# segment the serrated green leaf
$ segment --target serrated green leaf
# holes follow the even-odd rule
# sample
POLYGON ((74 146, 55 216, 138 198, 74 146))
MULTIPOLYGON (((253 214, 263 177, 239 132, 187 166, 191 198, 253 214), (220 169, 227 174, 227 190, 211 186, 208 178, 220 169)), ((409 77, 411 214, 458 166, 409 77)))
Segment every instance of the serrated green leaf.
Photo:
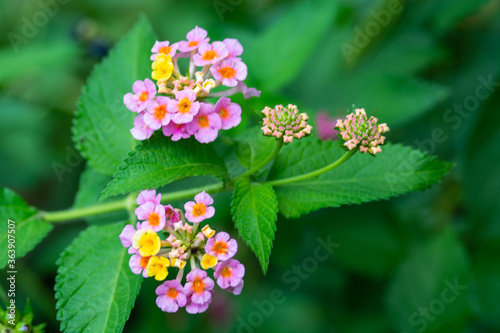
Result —
POLYGON ((132 273, 128 264, 129 256, 126 249, 120 244, 119 235, 125 224, 121 222, 103 226, 93 226, 82 232, 64 252, 58 262, 58 273, 55 286, 58 312, 57 317, 61 322, 61 331, 70 332, 121 332, 129 315, 139 291, 142 280, 141 276, 132 273))
POLYGON ((15 259, 21 258, 34 248, 36 245, 42 241, 52 228, 51 224, 45 222, 38 216, 38 212, 35 208, 28 206, 24 200, 11 190, 6 188, 0 188, 0 220, 3 226, 0 232, 0 247, 5 250, 0 252, 0 269, 3 269, 7 264, 9 259, 8 254, 8 235, 14 236, 15 242, 15 259), (14 229, 9 229, 8 224, 16 225, 14 229), (15 233, 8 233, 8 230, 15 230, 15 233), (16 222, 14 223, 8 223, 9 220, 16 222))
MULTIPOLYGON (((323 207, 335 207, 346 204, 355 204, 394 197, 411 191, 424 190, 434 183, 439 182, 453 164, 442 162, 422 152, 400 145, 393 145, 389 143, 382 148, 383 152, 375 157, 363 154, 357 153, 340 167, 316 177, 302 181, 275 186, 275 191, 278 199, 280 212, 287 217, 295 217, 323 207)), ((333 163, 346 152, 338 146, 338 142, 322 142, 318 140, 308 139, 284 147, 278 156, 268 176, 268 180, 274 180, 292 177, 311 172, 333 163)))
POLYGON ((130 133, 134 116, 123 104, 123 96, 132 90, 132 86, 135 81, 150 77, 151 71, 150 50, 156 38, 146 18, 142 17, 139 21, 110 52, 108 56, 99 64, 95 67, 84 88, 77 104, 77 110, 73 128, 73 139, 78 149, 88 160, 91 166, 101 173, 112 175, 131 149, 133 149, 136 143, 130 133))
POLYGON ((242 239, 248 244, 259 260, 264 274, 267 270, 276 228, 277 211, 277 203, 275 194, 272 186, 255 183, 251 183, 247 178, 243 178, 236 181, 231 206, 231 213, 237 229, 242 239))
POLYGON ((135 151, 131 152, 111 181, 103 192, 102 199, 119 194, 164 186, 176 180, 190 176, 208 175, 219 178, 224 181, 228 179, 229 175, 224 161, 217 154, 212 145, 201 144, 192 138, 175 142, 162 135, 157 135, 137 146, 135 151))
POLYGON ((463 326, 467 319, 468 310, 466 293, 469 286, 468 273, 468 261, 463 247, 452 231, 446 231, 429 241, 419 246, 412 251, 410 256, 402 263, 389 288, 386 300, 390 318, 398 331, 417 332, 462 332, 463 326))
POLYGON ((274 137, 267 137, 262 134, 262 130, 258 127, 254 127, 247 130, 243 133, 234 138, 235 148, 235 154, 239 162, 248 169, 250 169, 267 158, 269 154, 271 154, 274 149, 276 140, 274 137))
POLYGON ((261 35, 256 37, 254 41, 246 46, 244 57, 248 63, 253 76, 257 79, 262 90, 270 92, 275 91, 290 82, 302 68, 332 22, 338 5, 335 1, 323 0, 313 0, 299 3, 280 20, 270 27, 261 35), (293 38, 283 38, 291 33, 293 30, 293 38))

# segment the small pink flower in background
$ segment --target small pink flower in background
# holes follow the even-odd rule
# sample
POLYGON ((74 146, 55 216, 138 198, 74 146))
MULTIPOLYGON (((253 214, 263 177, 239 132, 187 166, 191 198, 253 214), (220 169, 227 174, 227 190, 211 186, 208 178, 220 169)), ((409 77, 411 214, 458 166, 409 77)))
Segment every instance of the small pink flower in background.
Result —
POLYGON ((216 80, 221 81, 223 85, 230 87, 234 87, 238 85, 238 81, 242 81, 246 79, 247 75, 247 66, 243 62, 232 59, 224 59, 211 67, 210 70, 213 76, 216 80))
POLYGON ((149 277, 146 272, 146 268, 151 257, 152 256, 145 257, 135 254, 136 255, 132 255, 129 261, 129 265, 133 273, 138 275, 142 273, 142 275, 145 279, 149 277))
MULTIPOLYGON (((234 288, 238 287, 240 283, 242 283, 245 272, 245 267, 237 260, 233 259, 229 259, 229 260, 218 263, 215 267, 214 277, 217 279, 217 284, 223 289, 234 288)), ((242 286, 239 291, 241 292, 242 286)))
POLYGON ((197 26, 194 29, 187 33, 187 41, 181 41, 178 43, 180 52, 189 52, 195 50, 201 45, 205 44, 209 42, 210 38, 207 38, 207 31, 197 26))
POLYGON ((170 226, 171 227, 176 223, 180 221, 180 215, 171 205, 167 205, 166 207, 165 205, 165 213, 166 225, 170 226))
POLYGON ((171 281, 166 281, 158 287, 156 289, 157 298, 156 303, 161 310, 165 312, 173 313, 178 311, 179 307, 184 307, 187 302, 187 298, 184 292, 184 289, 180 283, 176 280, 169 280, 171 281))
POLYGON ((231 58, 240 59, 236 57, 239 57, 243 52, 243 47, 239 42, 237 39, 227 38, 222 42, 225 44, 226 48, 228 51, 228 58, 231 58))
POLYGON ((320 139, 324 141, 329 140, 338 139, 337 134, 340 133, 336 130, 334 128, 338 119, 341 117, 334 117, 336 118, 331 117, 327 112, 318 112, 316 118, 316 125, 317 133, 320 139))
POLYGON ((187 202, 184 206, 186 213, 185 215, 188 221, 194 223, 199 223, 205 219, 213 217, 215 213, 215 208, 209 205, 213 205, 213 200, 211 196, 204 191, 195 196, 195 202, 191 201, 187 202))
POLYGON ((165 207, 162 205, 156 205, 151 202, 147 202, 139 207, 134 211, 136 215, 139 220, 144 221, 142 225, 142 229, 151 229, 157 232, 163 229, 166 223, 165 214, 165 207))
POLYGON ((201 66, 210 65, 215 63, 227 57, 228 53, 228 50, 223 42, 216 41, 211 44, 206 43, 199 46, 198 53, 193 56, 193 59, 196 66, 201 66))
POLYGON ((186 128, 186 124, 177 124, 172 121, 166 126, 163 126, 162 129, 164 135, 168 137, 169 136, 171 136, 171 140, 173 141, 177 141, 181 139, 182 138, 189 138, 190 134, 188 133, 186 128))
POLYGON ((161 201, 161 193, 156 194, 156 190, 152 189, 154 190, 144 190, 140 192, 136 200, 136 201, 138 205, 142 205, 148 202, 151 202, 156 205, 159 205, 161 201))
POLYGON ((212 279, 208 277, 206 272, 200 269, 193 269, 186 277, 186 283, 184 287, 184 291, 188 299, 189 302, 185 310, 189 313, 199 313, 205 311, 210 303, 211 302, 212 294, 211 292, 214 286, 214 283, 212 279))
POLYGON ((201 143, 208 143, 213 141, 217 138, 218 132, 221 128, 221 119, 219 114, 215 113, 211 104, 202 102, 199 110, 197 114, 190 123, 186 124, 186 128, 189 134, 194 134, 195 138, 201 143))
POLYGON ((241 113, 242 111, 240 105, 235 103, 231 103, 230 99, 226 97, 221 97, 217 102, 215 106, 215 112, 220 116, 221 122, 221 129, 226 130, 235 127, 240 124, 241 120, 241 113))
POLYGON ((136 140, 141 140, 139 141, 145 140, 151 137, 155 130, 151 128, 144 122, 143 117, 144 113, 141 113, 135 117, 134 120, 134 126, 130 131, 132 135, 136 140))
POLYGON ((230 238, 229 234, 225 232, 219 232, 213 237, 207 240, 205 248, 206 253, 215 257, 220 261, 228 260, 228 259, 232 258, 237 251, 238 247, 236 240, 230 238))
POLYGON ((168 104, 168 110, 171 114, 171 119, 174 123, 178 124, 182 124, 191 122, 196 114, 197 114, 200 107, 200 102, 196 101, 196 94, 191 90, 183 90, 175 93, 176 100, 170 100, 168 104))
POLYGON ((137 249, 135 249, 132 245, 133 241, 133 237, 135 234, 137 230, 141 229, 141 224, 138 222, 135 229, 133 225, 127 224, 124 228, 119 236, 121 242, 124 247, 128 248, 128 253, 130 254, 137 253, 137 249))
POLYGON ((155 101, 150 101, 147 106, 147 111, 144 115, 144 121, 146 125, 155 130, 159 129, 160 127, 168 125, 170 121, 170 117, 167 108, 170 98, 161 96, 158 96, 155 101))
POLYGON ((143 81, 139 80, 134 83, 132 87, 133 93, 128 93, 124 95, 124 103, 129 110, 133 112, 139 112, 143 111, 146 107, 149 101, 153 99, 157 92, 155 83, 147 78, 143 81))
POLYGON ((174 57, 178 48, 178 44, 174 42, 171 46, 169 41, 156 41, 154 45, 151 50, 152 54, 150 58, 151 61, 155 61, 158 54, 171 55, 169 56, 174 57))

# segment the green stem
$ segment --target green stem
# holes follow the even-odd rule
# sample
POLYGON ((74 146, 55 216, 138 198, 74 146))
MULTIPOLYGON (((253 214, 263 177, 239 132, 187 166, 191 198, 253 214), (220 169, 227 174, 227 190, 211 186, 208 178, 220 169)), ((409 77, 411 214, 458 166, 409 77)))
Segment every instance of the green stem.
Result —
POLYGON ((272 160, 274 159, 279 152, 283 145, 283 139, 276 139, 275 141, 275 145, 273 151, 262 161, 244 173, 235 178, 233 181, 237 180, 237 179, 245 177, 250 175, 254 173, 259 170, 266 165, 272 160))
POLYGON ((283 185, 304 180, 311 178, 316 177, 324 173, 332 170, 343 164, 345 162, 357 152, 357 149, 355 149, 345 153, 345 154, 333 163, 322 168, 309 173, 298 176, 287 178, 266 182, 266 184, 271 184, 269 185, 276 186, 283 185))

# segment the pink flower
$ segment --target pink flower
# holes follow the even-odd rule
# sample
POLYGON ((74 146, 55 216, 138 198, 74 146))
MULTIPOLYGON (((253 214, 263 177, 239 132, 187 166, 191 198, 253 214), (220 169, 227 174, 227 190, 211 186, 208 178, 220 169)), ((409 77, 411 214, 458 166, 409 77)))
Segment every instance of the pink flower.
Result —
POLYGON ((331 118, 327 112, 318 112, 316 119, 317 131, 318 135, 321 140, 329 140, 336 139, 339 132, 335 129, 338 118, 331 118))
POLYGON ((215 63, 228 56, 228 50, 223 42, 216 41, 211 44, 206 43, 199 46, 198 53, 193 56, 193 59, 196 66, 201 66, 210 65, 215 63))
POLYGON ((143 118, 144 112, 140 112, 134 119, 134 126, 130 131, 133 137, 137 140, 145 140, 151 137, 155 130, 151 128, 144 122, 143 118))
POLYGON ((167 109, 167 105, 171 99, 167 97, 160 96, 154 101, 150 101, 147 106, 147 111, 144 115, 144 123, 154 130, 156 130, 163 126, 167 126, 170 121, 170 117, 167 109))
POLYGON ((135 94, 131 93, 124 94, 124 104, 130 111, 135 112, 139 112, 143 111, 146 107, 148 103, 156 94, 156 86, 151 80, 146 78, 143 82, 139 80, 134 83, 132 89, 135 94))
POLYGON ((239 42, 237 39, 226 38, 223 42, 225 44, 226 48, 228 51, 228 58, 235 58, 239 56, 243 53, 243 47, 239 42))
POLYGON ((232 259, 228 259, 230 260, 219 262, 215 267, 214 278, 217 278, 217 283, 222 289, 235 288, 241 283, 243 278, 245 274, 245 268, 238 260, 232 259))
POLYGON ((234 287, 230 287, 225 290, 232 293, 235 295, 240 295, 242 291, 244 284, 244 280, 241 280, 241 281, 238 285, 234 287))
POLYGON ((173 141, 177 141, 181 139, 182 138, 189 138, 190 136, 186 129, 186 124, 177 124, 172 121, 166 126, 163 126, 162 129, 164 135, 168 137, 169 136, 171 136, 171 140, 173 141))
POLYGON ((206 272, 200 269, 194 269, 187 275, 186 280, 187 281, 184 287, 184 292, 188 298, 189 302, 185 310, 189 313, 199 313, 205 311, 210 303, 212 294, 211 291, 214 287, 214 283, 212 279, 208 277, 206 272))
POLYGON ((201 143, 208 143, 213 141, 217 138, 218 132, 221 128, 221 119, 219 114, 215 113, 211 104, 207 103, 201 103, 200 109, 197 114, 190 123, 186 124, 186 128, 189 134, 193 134, 197 140, 201 143))
POLYGON ((156 205, 151 202, 147 202, 139 207, 134 211, 136 215, 139 220, 144 221, 142 225, 142 229, 151 229, 156 232, 162 230, 166 223, 165 214, 165 207, 162 205, 156 205))
POLYGON ((166 224, 171 227, 176 223, 180 221, 180 217, 178 212, 170 205, 166 205, 168 206, 165 206, 165 214, 166 224))
POLYGON ((140 192, 136 200, 136 201, 138 205, 142 205, 148 202, 151 202, 156 205, 159 205, 161 201, 161 193, 156 194, 156 190, 152 189, 154 190, 144 190, 140 192))
POLYGON ((220 261, 228 260, 228 259, 232 258, 237 251, 238 247, 236 240, 230 238, 229 234, 225 232, 219 232, 213 237, 208 240, 205 247, 205 251, 206 253, 215 257, 220 261))
POLYGON ((215 208, 209 205, 213 205, 213 200, 211 196, 204 191, 195 196, 195 202, 191 201, 187 202, 184 206, 186 213, 185 215, 188 221, 194 223, 199 223, 205 219, 213 217, 215 213, 215 208))
POLYGON ((151 61, 155 61, 158 54, 170 55, 172 58, 175 55, 178 48, 178 44, 174 42, 171 46, 169 41, 156 41, 154 45, 151 50, 152 54, 150 58, 151 61))
POLYGON ((192 121, 194 116, 197 114, 200 107, 200 103, 196 101, 196 94, 191 90, 183 90, 175 93, 176 99, 168 101, 168 110, 171 114, 171 119, 174 123, 179 124, 188 123, 192 121))
POLYGON ((178 43, 180 52, 189 52, 198 48, 200 45, 208 43, 210 39, 205 37, 207 37, 207 31, 197 26, 194 29, 187 33, 187 41, 181 41, 178 43))
POLYGON ((137 253, 137 249, 135 249, 132 245, 133 241, 133 237, 135 234, 137 230, 141 229, 141 225, 138 221, 135 229, 133 225, 127 224, 124 228, 119 236, 121 242, 124 247, 128 248, 128 253, 130 254, 137 253))
POLYGON ((221 97, 217 102, 215 106, 215 113, 219 114, 222 124, 220 128, 226 130, 235 127, 240 124, 241 120, 241 107, 235 103, 231 103, 230 99, 226 97, 221 97))
POLYGON ((152 256, 144 257, 143 257, 137 254, 133 254, 135 255, 132 255, 129 261, 129 265, 130 267, 132 272, 137 275, 142 273, 143 278, 144 277, 146 278, 150 277, 146 274, 146 268, 151 257, 152 256))
POLYGON ((223 85, 230 87, 234 87, 238 85, 238 81, 242 81, 246 79, 247 75, 247 66, 243 62, 232 59, 224 59, 210 68, 212 74, 215 79, 221 81, 223 85))
POLYGON ((156 289, 156 293, 158 296, 155 302, 162 311, 172 313, 177 311, 181 307, 185 306, 187 302, 187 298, 184 292, 182 285, 176 280, 169 280, 171 281, 166 281, 158 287, 156 289))

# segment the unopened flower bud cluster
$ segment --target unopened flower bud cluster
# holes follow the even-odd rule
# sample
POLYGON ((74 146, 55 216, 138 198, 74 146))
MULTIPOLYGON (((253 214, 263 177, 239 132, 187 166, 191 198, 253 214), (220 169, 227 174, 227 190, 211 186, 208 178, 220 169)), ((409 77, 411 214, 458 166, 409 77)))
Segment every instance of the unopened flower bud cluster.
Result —
POLYGON ((290 104, 288 106, 278 105, 272 108, 266 106, 262 112, 265 116, 263 119, 263 127, 261 128, 265 136, 273 136, 279 139, 282 138, 284 143, 291 143, 295 137, 295 139, 300 139, 311 134, 312 126, 307 124, 308 116, 306 113, 299 113, 297 106, 290 104))

